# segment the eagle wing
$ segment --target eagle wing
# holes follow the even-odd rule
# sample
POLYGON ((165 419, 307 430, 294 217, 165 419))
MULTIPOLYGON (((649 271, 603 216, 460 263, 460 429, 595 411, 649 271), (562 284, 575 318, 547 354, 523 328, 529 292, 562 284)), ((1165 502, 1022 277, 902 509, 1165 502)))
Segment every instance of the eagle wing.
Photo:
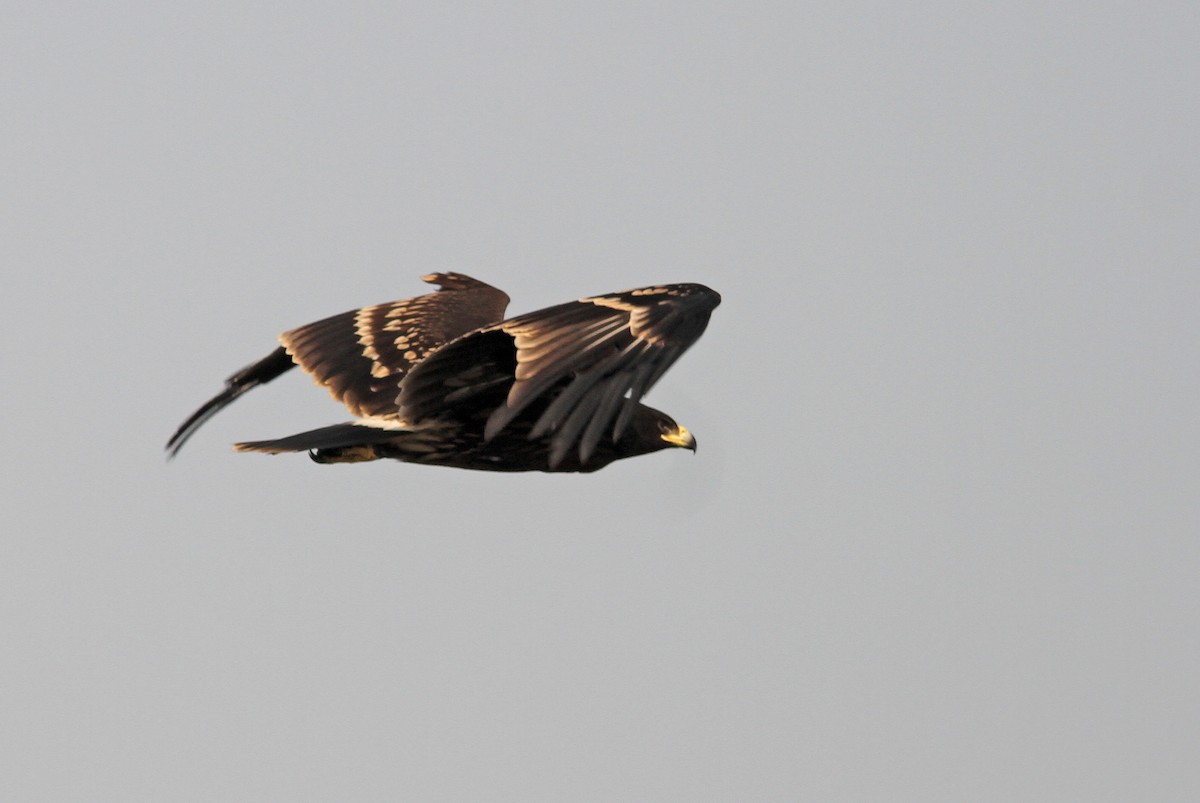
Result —
POLYGON ((188 417, 167 443, 167 450, 172 457, 205 421, 248 391, 299 365, 356 415, 364 417, 394 417, 400 380, 410 369, 432 351, 463 334, 502 320, 509 298, 503 291, 457 272, 423 275, 422 280, 440 286, 440 290, 426 295, 349 311, 283 333, 278 340, 283 344, 266 357, 227 378, 224 389, 188 417))
POLYGON ((550 435, 550 465, 555 466, 571 448, 578 448, 581 462, 586 463, 602 436, 620 437, 641 398, 665 372, 704 332, 711 313, 722 300, 716 292, 700 284, 674 284, 642 288, 582 299, 512 318, 471 332, 433 352, 401 381, 397 415, 408 421, 454 413, 454 407, 467 403, 474 391, 482 393, 503 380, 509 386, 501 404, 488 414, 484 438, 491 439, 539 399, 544 406, 528 435, 533 438, 550 435))
POLYGON ((292 359, 358 417, 393 417, 397 411, 396 399, 401 378, 436 349, 463 334, 502 320, 510 298, 499 289, 458 273, 442 273, 424 276, 421 280, 441 286, 439 291, 417 297, 353 310, 285 332, 278 338, 292 359))

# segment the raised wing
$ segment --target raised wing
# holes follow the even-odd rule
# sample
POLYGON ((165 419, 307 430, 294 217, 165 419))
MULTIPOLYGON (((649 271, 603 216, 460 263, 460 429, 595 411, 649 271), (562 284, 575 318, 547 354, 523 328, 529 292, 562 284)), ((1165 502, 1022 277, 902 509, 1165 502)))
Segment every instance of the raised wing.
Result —
POLYGON ((440 291, 409 299, 353 310, 281 334, 281 346, 261 360, 250 365, 227 379, 223 390, 198 409, 176 431, 166 445, 170 456, 174 456, 188 439, 208 419, 249 390, 274 379, 298 364, 358 416, 381 417, 394 416, 400 379, 413 366, 433 350, 463 334, 502 320, 509 298, 504 292, 477 280, 458 273, 434 273, 421 278, 440 287, 440 291))
POLYGON ((399 397, 399 416, 413 422, 429 416, 453 414, 455 406, 503 379, 511 383, 502 403, 488 416, 484 438, 491 439, 529 408, 541 409, 528 437, 535 438, 552 433, 550 463, 553 468, 572 447, 578 447, 581 462, 585 464, 602 436, 620 437, 641 398, 673 363, 702 335, 712 311, 722 300, 716 292, 700 284, 672 284, 587 298, 516 317, 471 333, 437 350, 403 380, 399 397), (488 369, 480 370, 479 354, 486 354, 488 369))
POLYGON ((422 296, 353 310, 283 333, 279 339, 293 360, 357 416, 388 417, 397 413, 396 399, 401 377, 434 350, 465 333, 502 320, 509 298, 503 291, 457 272, 423 276, 421 280, 441 286, 439 291, 422 296))
POLYGON ((283 347, 279 347, 266 357, 247 366, 228 378, 223 389, 199 408, 178 427, 166 444, 169 457, 174 457, 192 435, 211 417, 245 393, 254 388, 270 381, 296 366, 283 347))

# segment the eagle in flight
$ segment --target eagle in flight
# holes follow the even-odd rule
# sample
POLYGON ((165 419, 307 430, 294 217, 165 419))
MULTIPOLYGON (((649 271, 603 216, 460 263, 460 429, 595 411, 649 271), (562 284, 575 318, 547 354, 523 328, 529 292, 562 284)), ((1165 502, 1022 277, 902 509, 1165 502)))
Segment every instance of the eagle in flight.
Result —
POLYGON ((237 443, 237 451, 271 453, 306 452, 318 463, 359 462, 387 458, 409 462, 491 471, 593 472, 616 460, 673 447, 696 449, 695 437, 666 414, 641 403, 642 396, 701 335, 721 296, 699 283, 660 285, 591 297, 504 319, 509 297, 497 288, 459 273, 435 273, 421 278, 440 289, 426 295, 349 311, 282 333, 275 351, 231 376, 222 390, 184 421, 165 446, 172 457, 206 420, 249 390, 299 366, 348 408, 356 419, 278 439, 237 443))

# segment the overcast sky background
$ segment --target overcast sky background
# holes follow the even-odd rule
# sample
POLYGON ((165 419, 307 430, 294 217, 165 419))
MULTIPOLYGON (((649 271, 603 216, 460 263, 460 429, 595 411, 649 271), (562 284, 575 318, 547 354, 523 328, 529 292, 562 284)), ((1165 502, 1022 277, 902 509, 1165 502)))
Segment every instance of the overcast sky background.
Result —
POLYGON ((1193 3, 752 3, 204 4, 25 4, 6 13, 0 40, 0 247, 3 253, 4 446, 0 549, 0 799, 14 800, 825 801, 1191 801, 1200 798, 1200 378, 1196 314, 1200 295, 1200 7, 1193 3), (343 421, 344 411, 299 374, 252 393, 212 421, 170 465, 160 449, 176 425, 237 369, 271 350, 277 332, 349 308, 422 293, 421 273, 461 270, 507 290, 513 314, 579 297, 660 282, 701 281, 724 294, 706 334, 648 398, 694 431, 700 447, 617 463, 593 476, 494 475, 390 463, 320 467, 303 458, 236 455, 227 445, 343 421))

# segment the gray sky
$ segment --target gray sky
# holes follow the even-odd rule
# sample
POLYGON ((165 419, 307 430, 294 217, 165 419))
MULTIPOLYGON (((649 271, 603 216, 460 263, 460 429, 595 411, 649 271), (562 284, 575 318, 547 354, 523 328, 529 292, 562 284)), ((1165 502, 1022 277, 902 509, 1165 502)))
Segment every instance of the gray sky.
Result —
POLYGON ((132 3, 26 5, 7 14, 0 42, 5 447, 0 572, 0 798, 8 800, 1015 801, 1194 800, 1200 797, 1200 442, 1196 307, 1200 297, 1199 8, 1194 4, 739 3, 186 5, 132 3), (648 398, 697 433, 699 454, 673 451, 615 464, 594 476, 492 475, 390 463, 344 466, 231 453, 231 441, 278 436, 345 419, 345 412, 303 376, 289 376, 246 397, 210 423, 170 465, 160 450, 171 430, 233 371, 270 351, 276 332, 352 307, 417 294, 431 270, 461 270, 508 290, 513 314, 591 294, 668 281, 702 281, 725 296, 706 334, 648 398))

